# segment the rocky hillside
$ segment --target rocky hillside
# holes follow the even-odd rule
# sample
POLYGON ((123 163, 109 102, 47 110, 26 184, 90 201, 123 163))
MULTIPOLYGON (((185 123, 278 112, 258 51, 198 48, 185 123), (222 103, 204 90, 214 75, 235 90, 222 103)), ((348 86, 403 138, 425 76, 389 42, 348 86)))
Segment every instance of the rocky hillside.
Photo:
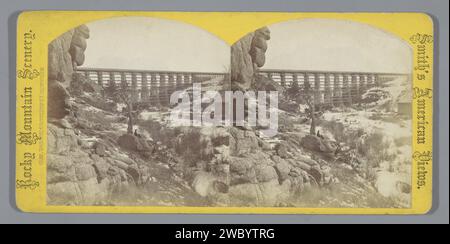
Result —
POLYGON ((303 133, 308 124, 301 116, 293 116, 282 112, 281 121, 283 130, 276 138, 269 140, 260 138, 254 130, 242 128, 207 127, 203 128, 185 127, 170 128, 166 123, 167 113, 154 110, 153 116, 141 117, 135 122, 139 135, 127 134, 127 119, 110 100, 103 98, 89 87, 95 86, 84 80, 85 89, 82 95, 71 97, 71 114, 64 119, 64 123, 49 123, 48 128, 48 199, 50 204, 105 205, 224 206, 320 206, 387 207, 398 206, 389 196, 383 197, 361 168, 361 164, 350 157, 335 157, 336 143, 303 133))

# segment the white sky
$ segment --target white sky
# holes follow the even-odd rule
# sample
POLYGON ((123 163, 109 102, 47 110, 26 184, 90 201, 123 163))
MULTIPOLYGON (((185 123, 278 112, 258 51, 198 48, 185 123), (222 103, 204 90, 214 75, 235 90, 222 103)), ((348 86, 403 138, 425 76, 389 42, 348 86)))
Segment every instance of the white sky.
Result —
MULTIPOLYGON (((162 19, 143 17, 122 17, 102 20, 87 24, 90 29, 91 36, 87 41, 86 59, 83 67, 179 71, 224 72, 229 71, 230 59, 230 47, 224 42, 212 34, 197 27, 180 22, 162 19)), ((266 63, 262 69, 328 70, 333 71, 358 71, 381 72, 410 73, 412 68, 412 51, 406 43, 393 35, 368 25, 349 21, 318 19, 307 19, 284 22, 268 26, 271 32, 271 38, 268 42, 268 49, 266 53, 266 63)))
POLYGON ((169 20, 144 17, 122 17, 102 20, 86 24, 90 30, 90 37, 87 41, 86 58, 83 67, 151 70, 178 71, 217 72, 227 72, 230 62, 230 48, 225 42, 204 30, 191 25, 169 20))
POLYGON ((409 73, 412 71, 412 51, 406 42, 382 30, 363 24, 349 21, 317 19, 307 19, 284 22, 268 26, 271 32, 271 38, 268 42, 268 49, 266 53, 266 64, 261 68, 266 69, 324 70, 333 71, 355 71, 409 73))

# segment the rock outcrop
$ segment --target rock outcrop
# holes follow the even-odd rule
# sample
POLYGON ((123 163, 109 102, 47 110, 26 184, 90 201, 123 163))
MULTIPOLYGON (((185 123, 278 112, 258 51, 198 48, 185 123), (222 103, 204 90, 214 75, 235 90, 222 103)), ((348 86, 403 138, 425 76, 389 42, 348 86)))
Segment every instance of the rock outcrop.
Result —
POLYGON ((215 128, 203 129, 189 129, 183 132, 183 136, 178 141, 190 155, 199 155, 191 160, 195 166, 187 162, 183 163, 190 165, 198 170, 194 175, 191 182, 192 188, 199 194, 210 199, 215 205, 234 206, 277 206, 285 204, 291 198, 300 196, 303 191, 310 188, 332 183, 333 178, 326 165, 311 158, 301 150, 300 146, 296 147, 284 142, 271 144, 258 137, 253 130, 246 130, 235 127, 227 128, 215 128), (197 165, 203 160, 206 165, 197 165))
POLYGON ((336 150, 336 146, 328 140, 326 140, 314 135, 307 135, 301 139, 301 143, 303 147, 312 151, 323 153, 333 154, 336 150))
POLYGON ((255 82, 256 74, 257 69, 263 66, 265 62, 265 53, 267 49, 267 42, 270 38, 270 30, 266 27, 264 27, 248 34, 242 38, 231 47, 231 81, 232 89, 239 90, 249 90, 255 82))
POLYGON ((54 119, 61 119, 68 115, 70 106, 68 101, 69 93, 67 90, 71 85, 73 78, 74 71, 76 67, 82 65, 85 59, 84 52, 87 48, 86 39, 89 38, 89 30, 87 26, 82 25, 63 34, 51 42, 48 47, 48 94, 49 98, 48 109, 48 117, 54 119))

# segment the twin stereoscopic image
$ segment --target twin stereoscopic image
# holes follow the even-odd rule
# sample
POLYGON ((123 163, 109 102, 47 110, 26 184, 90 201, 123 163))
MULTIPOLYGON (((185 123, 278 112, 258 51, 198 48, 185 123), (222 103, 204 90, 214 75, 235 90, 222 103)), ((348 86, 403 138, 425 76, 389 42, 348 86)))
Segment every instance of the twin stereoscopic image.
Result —
POLYGON ((48 45, 47 204, 54 206, 151 206, 240 207, 387 208, 411 208, 412 149, 412 48, 403 40, 378 28, 357 22, 328 19, 306 19, 285 21, 256 29, 231 45, 205 30, 185 23, 161 18, 137 17, 116 17, 87 23, 65 32, 48 45))

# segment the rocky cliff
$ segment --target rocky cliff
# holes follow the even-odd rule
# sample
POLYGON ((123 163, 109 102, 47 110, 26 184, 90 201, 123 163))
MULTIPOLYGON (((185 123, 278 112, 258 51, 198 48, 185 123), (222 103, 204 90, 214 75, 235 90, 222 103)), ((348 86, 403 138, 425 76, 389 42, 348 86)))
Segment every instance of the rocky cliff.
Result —
POLYGON ((48 95, 50 99, 48 99, 48 118, 61 119, 69 114, 69 105, 67 100, 69 96, 68 89, 71 85, 73 78, 74 71, 76 67, 82 65, 85 59, 84 52, 87 47, 86 39, 89 38, 89 30, 87 26, 82 25, 63 34, 50 43, 48 47, 48 95))

